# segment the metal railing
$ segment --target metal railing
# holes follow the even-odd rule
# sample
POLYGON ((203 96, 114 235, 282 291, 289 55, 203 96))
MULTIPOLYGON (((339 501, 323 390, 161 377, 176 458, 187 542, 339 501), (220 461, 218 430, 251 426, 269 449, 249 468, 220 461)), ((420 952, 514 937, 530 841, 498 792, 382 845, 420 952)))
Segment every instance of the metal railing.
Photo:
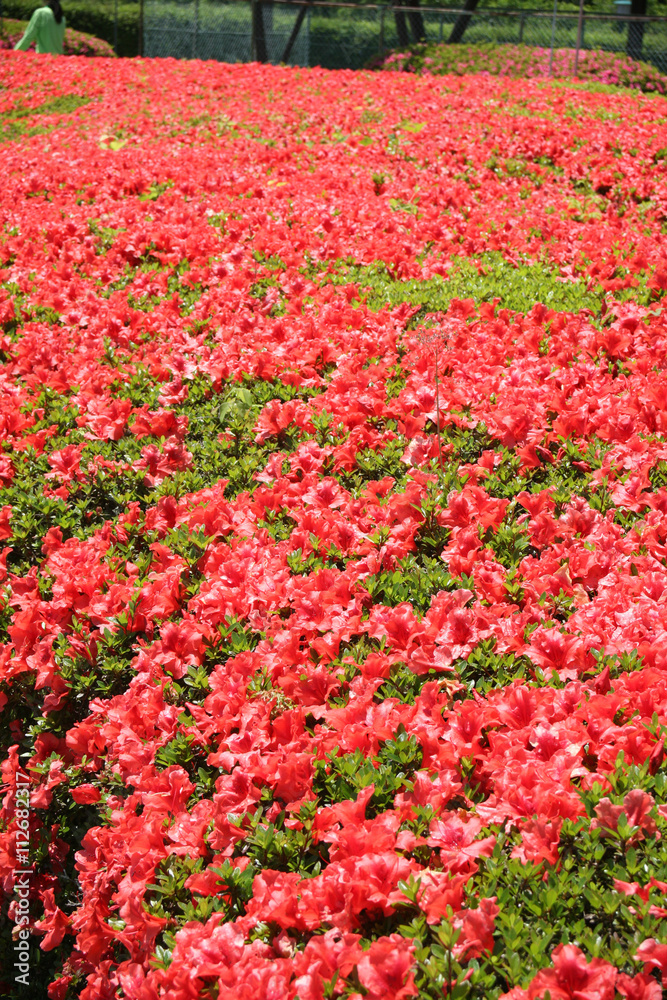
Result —
POLYGON ((420 41, 443 42, 461 40, 466 43, 521 44, 548 49, 597 49, 625 54, 629 43, 642 58, 667 73, 667 18, 635 18, 613 14, 563 13, 556 11, 464 10, 457 8, 370 4, 366 5, 305 0, 143 0, 143 51, 146 56, 169 56, 179 58, 214 59, 227 62, 261 61, 331 68, 361 68, 388 51, 420 41))

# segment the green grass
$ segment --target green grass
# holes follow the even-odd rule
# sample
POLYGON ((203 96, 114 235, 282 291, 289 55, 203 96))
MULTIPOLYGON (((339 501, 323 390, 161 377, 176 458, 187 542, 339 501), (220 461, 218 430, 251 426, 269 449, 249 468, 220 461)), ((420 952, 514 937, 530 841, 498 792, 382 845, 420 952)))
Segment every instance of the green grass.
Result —
POLYGON ((538 302, 554 310, 577 312, 584 308, 598 314, 604 293, 601 288, 589 288, 586 279, 564 282, 547 265, 523 263, 516 267, 503 259, 499 253, 484 254, 479 268, 470 261, 462 259, 454 263, 446 279, 437 275, 427 281, 409 280, 395 280, 381 261, 369 266, 352 266, 342 270, 340 276, 334 276, 333 282, 353 282, 360 287, 369 307, 374 310, 398 305, 404 301, 421 308, 416 320, 422 320, 426 314, 447 310, 453 299, 471 298, 477 303, 499 300, 499 307, 526 314, 538 302))
POLYGON ((70 114, 83 106, 91 103, 91 99, 72 94, 62 96, 46 102, 36 108, 16 107, 0 115, 0 143, 51 132, 58 128, 61 123, 52 121, 35 124, 31 124, 35 116, 58 116, 70 114))

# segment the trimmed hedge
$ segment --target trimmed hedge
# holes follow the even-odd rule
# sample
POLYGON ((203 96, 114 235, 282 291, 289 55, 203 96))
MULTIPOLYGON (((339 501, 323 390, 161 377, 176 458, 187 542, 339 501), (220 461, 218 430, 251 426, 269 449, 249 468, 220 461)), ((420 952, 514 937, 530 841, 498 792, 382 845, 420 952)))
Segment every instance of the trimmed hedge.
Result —
MULTIPOLYGON (((76 31, 83 32, 104 40, 113 46, 114 42, 114 4, 79 2, 74 1, 64 3, 64 11, 68 26, 76 31)), ((139 4, 120 1, 118 5, 118 56, 134 56, 138 54, 139 27, 139 4)), ((2 12, 5 17, 28 21, 36 8, 41 5, 38 0, 2 0, 2 12)))

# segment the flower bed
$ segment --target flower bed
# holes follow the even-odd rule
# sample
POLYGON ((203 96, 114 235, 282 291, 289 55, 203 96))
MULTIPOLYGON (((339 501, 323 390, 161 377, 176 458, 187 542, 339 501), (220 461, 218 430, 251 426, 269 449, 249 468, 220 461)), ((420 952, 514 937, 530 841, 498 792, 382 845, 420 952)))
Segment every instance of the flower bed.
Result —
MULTIPOLYGON (((106 42, 89 34, 67 28, 64 41, 64 55, 101 56, 114 57, 113 47, 106 42)), ((0 38, 0 49, 13 49, 17 42, 22 38, 28 22, 4 18, 1 23, 2 31, 0 38)))
MULTIPOLYGON (((556 49, 552 57, 549 49, 523 45, 448 45, 429 44, 416 46, 408 52, 391 52, 377 65, 380 69, 421 73, 466 75, 484 72, 517 78, 553 77, 559 79, 572 77, 574 73, 575 49, 556 49)), ((652 65, 633 60, 623 54, 598 50, 582 50, 579 55, 577 77, 583 81, 638 89, 646 92, 667 93, 667 78, 652 65)))
POLYGON ((4 721, 0 839, 3 992, 28 997, 44 982, 51 1000, 236 998, 394 1000, 420 996, 659 1000, 667 971, 667 813, 664 742, 667 719, 667 552, 666 105, 663 99, 484 76, 455 78, 155 61, 60 60, 3 52, 0 145, 4 184, 0 235, 1 588, 0 705, 4 721))

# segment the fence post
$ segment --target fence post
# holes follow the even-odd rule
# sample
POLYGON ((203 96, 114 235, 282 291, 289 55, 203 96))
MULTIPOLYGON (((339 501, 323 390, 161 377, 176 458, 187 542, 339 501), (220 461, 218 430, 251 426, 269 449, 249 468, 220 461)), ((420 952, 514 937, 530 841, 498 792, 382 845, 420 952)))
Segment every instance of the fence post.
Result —
POLYGON ((138 55, 143 57, 144 51, 144 0, 140 0, 139 5, 139 14, 138 37, 138 55))
POLYGON ((262 0, 251 0, 251 14, 252 18, 251 35, 251 55, 253 61, 264 63, 268 61, 267 55, 266 40, 264 28, 263 9, 263 4, 262 0))
POLYGON ((384 54, 385 43, 384 38, 384 26, 385 8, 382 4, 379 9, 380 11, 379 39, 379 54, 381 58, 384 54))
POLYGON ((519 44, 523 44, 523 39, 525 23, 525 15, 522 11, 520 19, 519 38, 519 44))
POLYGON ((199 11, 199 0, 194 0, 194 21, 193 28, 192 51, 191 59, 196 59, 198 33, 199 11))
POLYGON ((256 10, 257 0, 251 0, 251 62, 257 62, 256 47, 256 10))
POLYGON ((551 37, 550 53, 549 74, 551 79, 553 76, 553 62, 555 41, 557 6, 558 0, 554 0, 551 37))
MULTIPOLYGON (((310 7, 313 0, 302 3, 291 33, 283 53, 281 60, 282 63, 287 63, 291 53, 293 46, 296 41, 304 19, 310 15, 310 7)), ((310 23, 309 20, 307 27, 309 32, 310 23)))
POLYGON ((582 46, 583 36, 583 6, 584 0, 580 0, 579 5, 579 11, 577 29, 577 39, 575 52, 574 71, 574 76, 577 77, 578 73, 579 52, 582 46))
POLYGON ((468 25, 473 17, 473 13, 476 9, 477 5, 477 0, 466 0, 458 15, 451 32, 448 40, 449 44, 460 44, 464 34, 468 25))
POLYGON ((311 65, 310 56, 310 46, 311 28, 311 24, 312 6, 309 4, 306 22, 306 65, 309 66, 311 65))

